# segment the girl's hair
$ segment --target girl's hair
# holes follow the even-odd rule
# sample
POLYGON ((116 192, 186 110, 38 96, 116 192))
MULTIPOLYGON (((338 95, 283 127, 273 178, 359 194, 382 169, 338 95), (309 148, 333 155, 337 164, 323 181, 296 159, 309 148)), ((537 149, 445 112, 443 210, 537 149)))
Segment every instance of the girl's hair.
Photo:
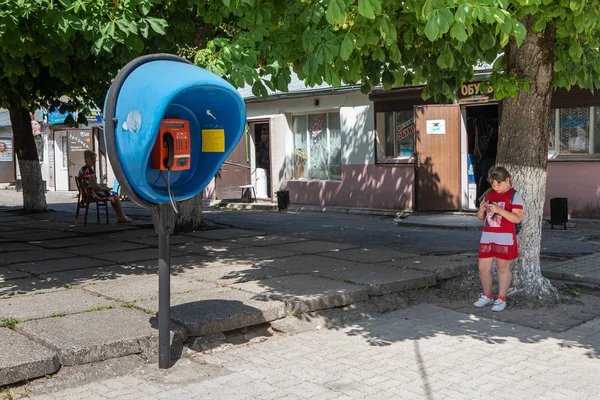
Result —
POLYGON ((91 157, 89 158, 93 157, 96 157, 96 153, 95 153, 91 150, 85 150, 84 153, 84 157, 86 158, 91 157))
POLYGON ((506 168, 501 166, 494 166, 489 169, 488 174, 488 182, 492 183, 492 181, 501 182, 511 178, 510 174, 506 168))

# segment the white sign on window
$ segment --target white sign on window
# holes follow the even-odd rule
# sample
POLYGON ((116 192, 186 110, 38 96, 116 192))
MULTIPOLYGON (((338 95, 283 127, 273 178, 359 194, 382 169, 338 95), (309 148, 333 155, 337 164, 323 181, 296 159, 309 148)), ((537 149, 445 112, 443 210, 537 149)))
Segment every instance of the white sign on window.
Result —
POLYGON ((446 134, 445 125, 445 120, 427 120, 426 123, 426 134, 446 134))

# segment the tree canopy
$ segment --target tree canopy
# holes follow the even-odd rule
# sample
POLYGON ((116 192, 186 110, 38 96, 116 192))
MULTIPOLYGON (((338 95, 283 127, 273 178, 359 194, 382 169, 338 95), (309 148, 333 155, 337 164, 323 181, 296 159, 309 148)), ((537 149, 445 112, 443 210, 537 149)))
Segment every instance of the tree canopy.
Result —
POLYGON ((536 32, 552 29, 556 31, 554 86, 569 88, 575 85, 589 89, 600 87, 600 63, 598 52, 600 45, 600 5, 598 0, 408 0, 400 2, 393 0, 294 0, 290 1, 224 0, 220 1, 196 1, 199 8, 204 8, 204 22, 222 28, 227 35, 219 35, 208 42, 205 48, 193 49, 196 63, 230 79, 235 86, 252 85, 256 96, 265 96, 267 87, 285 91, 289 82, 288 64, 310 86, 324 82, 334 87, 361 82, 364 93, 380 83, 385 88, 427 82, 424 96, 441 100, 454 98, 457 89, 461 84, 474 78, 474 67, 483 62, 493 66, 494 73, 490 79, 496 98, 515 96, 520 88, 528 91, 530 78, 516 72, 508 75, 502 54, 512 35, 520 46, 527 32, 522 19, 529 14, 533 19, 532 29, 536 32))
POLYGON ((21 107, 31 110, 60 104, 59 98, 66 96, 70 99, 69 108, 73 110, 84 109, 91 105, 101 105, 111 80, 121 66, 134 57, 144 52, 151 42, 165 33, 166 21, 149 14, 153 6, 162 2, 154 0, 126 1, 100 0, 96 1, 73 0, 0 0, 0 106, 7 108, 21 107))

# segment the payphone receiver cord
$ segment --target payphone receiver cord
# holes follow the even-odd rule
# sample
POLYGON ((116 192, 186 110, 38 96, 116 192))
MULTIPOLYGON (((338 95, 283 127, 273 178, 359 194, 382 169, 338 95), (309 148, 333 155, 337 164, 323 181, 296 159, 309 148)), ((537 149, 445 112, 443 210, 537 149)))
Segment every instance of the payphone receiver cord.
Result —
POLYGON ((178 213, 178 210, 174 201, 174 197, 170 186, 170 179, 171 169, 168 169, 167 180, 165 180, 164 175, 162 169, 160 173, 163 180, 167 186, 169 197, 171 204, 176 214, 178 213))

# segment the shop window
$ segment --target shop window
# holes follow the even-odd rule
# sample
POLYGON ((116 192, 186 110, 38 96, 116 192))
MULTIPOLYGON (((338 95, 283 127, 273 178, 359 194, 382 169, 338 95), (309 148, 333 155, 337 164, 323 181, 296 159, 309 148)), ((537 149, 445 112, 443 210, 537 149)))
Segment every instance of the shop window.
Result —
POLYGON ((585 107, 579 107, 577 108, 566 108, 560 109, 560 131, 559 135, 560 141, 560 154, 584 154, 589 153, 589 108, 585 107))
POLYGON ((400 111, 376 113, 377 135, 377 161, 383 161, 396 158, 411 157, 414 155, 414 135, 415 131, 414 122, 414 114, 412 109, 409 109, 400 111))
POLYGON ((321 113, 317 114, 297 115, 292 117, 292 129, 294 137, 294 177, 298 179, 341 180, 341 126, 339 113, 321 113))
POLYGON ((549 133, 549 145, 548 154, 550 158, 563 155, 589 155, 600 154, 600 113, 598 107, 578 107, 574 108, 565 108, 552 110, 549 133))

